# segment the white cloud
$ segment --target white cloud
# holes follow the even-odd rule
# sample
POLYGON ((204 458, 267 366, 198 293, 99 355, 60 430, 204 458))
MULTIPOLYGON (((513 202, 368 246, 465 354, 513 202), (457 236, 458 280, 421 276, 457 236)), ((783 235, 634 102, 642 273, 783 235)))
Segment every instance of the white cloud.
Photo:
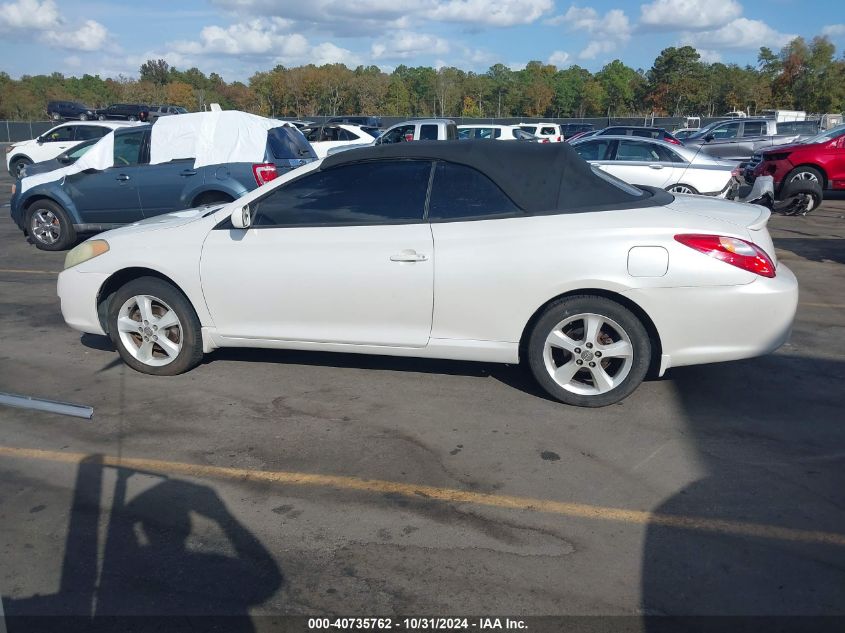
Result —
POLYGON ((553 0, 502 0, 492 3, 487 0, 451 0, 438 4, 432 9, 424 12, 424 16, 434 21, 455 22, 465 22, 489 26, 504 27, 522 24, 530 24, 554 8, 553 0))
POLYGON ((52 0, 45 0, 41 3, 37 0, 16 0, 18 1, 0 5, 0 30, 8 31, 22 29, 44 30, 57 27, 60 23, 59 12, 56 3, 52 0))
POLYGON ((696 49, 700 56, 701 61, 708 63, 716 63, 722 61, 722 57, 719 51, 714 50, 701 48, 696 49))
POLYGON ((449 43, 444 39, 433 35, 406 31, 401 31, 392 34, 373 43, 371 47, 371 54, 374 59, 406 59, 421 55, 442 55, 449 52, 449 43))
POLYGON ((735 0, 655 0, 649 4, 641 5, 640 23, 653 29, 666 30, 680 30, 691 31, 711 29, 715 27, 720 27, 741 16, 743 7, 735 0))
POLYGON ((300 54, 307 50, 307 41, 302 35, 288 33, 289 22, 280 18, 272 18, 268 20, 255 19, 247 22, 237 23, 224 28, 216 25, 207 26, 202 29, 197 40, 174 42, 173 47, 175 51, 188 54, 265 55, 271 53, 279 53, 283 55, 300 54))
POLYGON ((97 51, 103 49, 108 42, 109 36, 108 30, 101 24, 93 20, 86 20, 83 25, 74 29, 61 29, 45 31, 40 39, 45 43, 53 47, 72 50, 91 51, 97 51))
POLYGON ((343 63, 351 67, 356 66, 361 63, 360 58, 347 49, 339 47, 330 42, 324 42, 312 48, 309 54, 309 58, 316 65, 343 63))
POLYGON ((743 50, 756 50, 763 46, 774 48, 781 48, 797 36, 781 33, 773 29, 762 21, 745 18, 739 18, 718 29, 693 33, 682 33, 682 41, 687 44, 713 50, 724 50, 728 49, 743 50))
POLYGON ((569 53, 562 51, 554 51, 550 56, 547 61, 548 64, 553 65, 559 68, 565 67, 570 58, 569 53))
POLYGON ((621 9, 613 9, 602 15, 591 7, 579 7, 572 5, 566 13, 552 18, 545 22, 550 25, 563 25, 571 32, 588 33, 592 38, 587 47, 580 52, 578 57, 585 60, 593 59, 599 55, 612 52, 619 46, 627 43, 631 36, 632 28, 626 14, 621 9))
POLYGON ((825 26, 822 30, 822 34, 827 36, 834 37, 838 36, 845 35, 845 24, 834 24, 825 26))

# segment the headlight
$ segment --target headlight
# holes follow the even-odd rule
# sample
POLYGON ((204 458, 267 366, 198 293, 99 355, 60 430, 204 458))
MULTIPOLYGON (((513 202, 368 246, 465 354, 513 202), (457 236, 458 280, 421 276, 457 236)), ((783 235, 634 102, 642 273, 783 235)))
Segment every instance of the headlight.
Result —
POLYGON ((80 244, 68 252, 65 259, 64 270, 68 269, 76 265, 80 264, 109 251, 109 246, 106 240, 89 240, 80 244))

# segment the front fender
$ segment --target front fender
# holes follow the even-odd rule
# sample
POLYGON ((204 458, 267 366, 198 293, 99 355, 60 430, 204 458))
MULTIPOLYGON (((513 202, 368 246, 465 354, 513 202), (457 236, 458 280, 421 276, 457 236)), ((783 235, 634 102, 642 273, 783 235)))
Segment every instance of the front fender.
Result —
POLYGON ((33 187, 22 194, 15 196, 12 201, 12 217, 17 222, 16 214, 20 219, 19 226, 24 220, 24 214, 26 209, 34 202, 39 199, 46 198, 51 200, 60 205, 68 214, 73 224, 79 224, 81 221, 78 211, 73 201, 61 187, 50 186, 55 183, 47 183, 33 187))

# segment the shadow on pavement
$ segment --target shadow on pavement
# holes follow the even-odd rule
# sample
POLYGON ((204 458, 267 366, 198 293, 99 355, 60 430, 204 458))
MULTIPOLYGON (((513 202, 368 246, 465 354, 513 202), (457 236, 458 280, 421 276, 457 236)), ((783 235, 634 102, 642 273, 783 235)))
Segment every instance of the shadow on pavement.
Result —
POLYGON ((795 238, 776 238, 772 240, 777 248, 788 251, 807 260, 818 262, 831 262, 845 264, 845 240, 833 238, 829 239, 795 238))
POLYGON ((55 594, 3 600, 9 633, 20 631, 150 630, 150 616, 166 631, 196 631, 223 630, 238 633, 255 631, 248 609, 269 599, 282 585, 283 577, 273 558, 252 534, 231 515, 218 495, 209 487, 148 472, 104 466, 98 456, 90 456, 78 466, 59 589, 55 594), (131 498, 126 492, 133 478, 148 486, 131 498), (108 516, 101 509, 101 498, 112 496, 108 516), (197 517, 213 529, 196 534, 197 517))
MULTIPOLYGON (((746 361, 676 369, 671 372, 687 421, 689 443, 707 476, 689 485, 654 509, 655 513, 731 520, 803 530, 845 534, 845 431, 842 386, 845 382, 845 361, 780 355, 746 361)), ((647 615, 845 615, 845 548, 841 545, 675 529, 652 524, 647 528, 642 571, 642 611, 647 615)), ((647 630, 661 630, 660 618, 646 621, 647 630)))

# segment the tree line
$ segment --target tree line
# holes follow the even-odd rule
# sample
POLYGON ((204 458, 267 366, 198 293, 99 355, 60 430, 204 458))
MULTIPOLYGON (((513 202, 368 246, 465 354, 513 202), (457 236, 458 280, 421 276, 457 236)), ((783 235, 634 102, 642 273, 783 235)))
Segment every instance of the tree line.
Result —
POLYGON ((122 76, 104 79, 99 76, 66 77, 60 73, 13 78, 0 71, 0 119, 24 120, 44 118, 48 100, 75 100, 96 108, 118 102, 180 105, 194 112, 216 102, 226 109, 238 109, 268 116, 305 118, 316 115, 377 114, 388 116, 505 117, 573 117, 667 115, 715 116, 737 109, 753 114, 765 108, 795 109, 818 113, 845 111, 845 55, 837 59, 835 46, 825 37, 817 37, 808 42, 799 37, 778 51, 760 48, 756 66, 703 62, 693 46, 671 47, 662 50, 648 70, 631 68, 617 58, 594 73, 575 65, 563 69, 534 60, 518 71, 497 63, 481 74, 452 67, 410 67, 402 64, 387 74, 376 66, 314 65, 258 71, 246 82, 227 82, 215 72, 207 75, 196 68, 180 71, 161 59, 147 61, 140 67, 138 79, 122 76))

